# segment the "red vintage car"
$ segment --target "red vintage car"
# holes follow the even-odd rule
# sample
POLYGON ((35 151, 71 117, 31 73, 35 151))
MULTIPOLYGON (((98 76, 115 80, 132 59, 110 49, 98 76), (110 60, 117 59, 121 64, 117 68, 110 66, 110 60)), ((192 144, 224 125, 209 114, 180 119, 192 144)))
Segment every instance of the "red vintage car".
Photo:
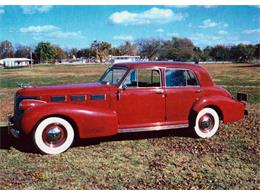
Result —
POLYGON ((232 122, 242 119, 246 113, 245 106, 245 102, 247 98, 245 94, 238 94, 238 98, 234 99, 229 92, 221 87, 214 84, 208 72, 202 66, 194 64, 166 62, 143 62, 139 63, 128 63, 116 64, 109 68, 96 83, 33 87, 25 87, 17 91, 15 97, 14 116, 9 118, 9 130, 15 137, 26 136, 31 136, 36 146, 40 152, 47 154, 57 154, 66 151, 72 144, 75 138, 90 138, 114 135, 120 133, 146 131, 153 131, 180 128, 185 128, 194 129, 195 134, 199 137, 204 138, 212 137, 217 131, 221 120, 225 123, 232 122))

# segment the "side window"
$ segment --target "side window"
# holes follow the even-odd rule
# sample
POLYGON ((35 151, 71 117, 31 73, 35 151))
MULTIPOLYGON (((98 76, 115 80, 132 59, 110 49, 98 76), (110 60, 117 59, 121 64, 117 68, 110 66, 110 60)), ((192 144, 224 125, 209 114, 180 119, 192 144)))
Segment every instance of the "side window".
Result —
POLYGON ((160 72, 159 70, 149 69, 139 69, 138 72, 138 87, 159 87, 160 85, 160 72))
POLYGON ((184 86, 197 86, 198 84, 197 78, 196 77, 193 72, 189 70, 175 69, 166 69, 166 85, 167 87, 184 86))
POLYGON ((167 87, 180 86, 186 86, 186 81, 185 70, 177 69, 166 69, 166 85, 167 87))
POLYGON ((199 84, 197 79, 195 75, 192 71, 188 70, 186 70, 187 74, 187 85, 190 86, 198 86, 199 84))
POLYGON ((132 70, 127 76, 124 82, 124 85, 127 87, 160 87, 161 85, 160 72, 159 70, 151 69, 138 69, 136 70, 132 70))
POLYGON ((124 85, 127 87, 137 87, 137 72, 136 70, 132 70, 127 76, 124 82, 124 85))

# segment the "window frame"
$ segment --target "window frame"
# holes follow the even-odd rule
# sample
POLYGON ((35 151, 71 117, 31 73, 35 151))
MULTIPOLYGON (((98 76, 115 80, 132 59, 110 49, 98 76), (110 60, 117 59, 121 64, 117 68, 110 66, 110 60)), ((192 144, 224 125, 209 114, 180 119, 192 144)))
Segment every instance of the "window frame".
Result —
POLYGON ((121 69, 124 70, 122 69, 126 70, 126 71, 120 80, 117 84, 111 84, 110 82, 110 85, 114 86, 118 86, 124 78, 128 71, 129 70, 125 67, 123 66, 119 66, 117 67, 111 67, 107 68, 103 74, 98 80, 98 82, 102 82, 102 78, 103 80, 105 76, 110 70, 115 69, 121 69))
MULTIPOLYGON (((169 67, 165 68, 164 77, 165 88, 185 88, 183 87, 187 88, 188 86, 188 88, 193 87, 201 87, 197 74, 192 70, 187 68, 170 68, 172 67, 168 68, 169 67), (167 77, 166 72, 168 70, 178 70, 191 71, 193 75, 194 75, 197 82, 197 85, 193 85, 177 86, 167 86, 166 81, 166 75, 167 77)), ((186 79, 186 83, 187 85, 187 81, 186 79)))
POLYGON ((136 70, 137 72, 137 86, 135 87, 125 87, 128 89, 147 89, 147 88, 149 89, 154 88, 158 89, 159 88, 163 88, 162 72, 163 71, 159 68, 145 67, 146 68, 139 67, 141 68, 136 68, 130 69, 128 73, 127 73, 125 77, 122 81, 119 87, 119 89, 122 89, 125 81, 130 74, 134 71, 136 70), (160 75, 160 86, 148 87, 139 87, 138 84, 138 70, 146 70, 144 69, 148 70, 146 69, 151 70, 158 70, 160 75))

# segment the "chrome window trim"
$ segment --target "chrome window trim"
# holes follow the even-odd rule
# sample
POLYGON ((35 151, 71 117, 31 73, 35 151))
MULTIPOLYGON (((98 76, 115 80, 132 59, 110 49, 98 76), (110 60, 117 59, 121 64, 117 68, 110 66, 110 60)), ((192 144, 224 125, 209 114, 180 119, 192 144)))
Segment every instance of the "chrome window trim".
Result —
POLYGON ((192 87, 200 88, 201 86, 196 74, 195 73, 193 70, 186 68, 165 68, 165 72, 164 77, 165 81, 164 79, 165 83, 165 88, 194 88, 192 87), (174 70, 172 69, 177 70, 184 70, 191 71, 193 73, 198 84, 199 85, 194 85, 178 86, 167 86, 166 83, 166 71, 169 70, 174 70))
POLYGON ((66 102, 67 100, 67 96, 51 96, 50 99, 51 102, 66 102), (61 100, 58 98, 63 98, 63 97, 65 98, 61 100))
POLYGON ((123 83, 121 82, 125 75, 126 73, 127 75, 128 68, 124 66, 113 66, 108 68, 107 68, 103 74, 98 80, 97 82, 103 82, 101 80, 103 79, 108 72, 112 69, 124 69, 127 71, 125 73, 117 84, 109 84, 115 86, 116 86, 120 83, 123 83))
POLYGON ((87 100, 87 96, 85 95, 71 95, 70 97, 70 101, 73 102, 86 101, 87 100), (82 98, 84 99, 81 99, 82 98))
POLYGON ((106 101, 106 94, 97 94, 93 95, 90 95, 90 100, 93 101, 106 101), (99 98, 101 97, 104 99, 99 98))
MULTIPOLYGON (((148 68, 143 68, 139 67, 141 68, 135 68, 130 70, 121 83, 119 87, 119 89, 122 89, 123 87, 123 85, 125 81, 129 74, 130 74, 134 71, 140 69, 146 69, 155 70, 159 70, 160 74, 160 86, 158 87, 138 87, 140 86, 134 87, 127 87, 127 89, 161 89, 163 87, 162 76, 162 70, 159 68, 154 68, 146 67, 148 68)), ((137 72, 137 86, 138 84, 138 70, 137 72)))

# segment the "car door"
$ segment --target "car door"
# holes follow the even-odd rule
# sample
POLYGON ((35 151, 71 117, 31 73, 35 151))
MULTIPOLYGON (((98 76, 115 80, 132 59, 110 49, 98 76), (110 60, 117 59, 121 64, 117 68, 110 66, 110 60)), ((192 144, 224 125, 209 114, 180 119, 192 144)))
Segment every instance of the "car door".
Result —
POLYGON ((167 122, 172 122, 177 123, 184 124, 188 123, 190 111, 194 102, 201 96, 201 89, 197 78, 195 74, 192 70, 187 69, 173 68, 166 68, 165 71, 165 89, 167 98, 166 99, 166 118, 167 122))
POLYGON ((118 92, 117 108, 119 123, 119 128, 129 128, 142 127, 154 125, 159 124, 165 121, 165 94, 164 89, 162 86, 161 71, 160 69, 146 68, 138 68, 130 71, 126 78, 123 82, 118 92))

